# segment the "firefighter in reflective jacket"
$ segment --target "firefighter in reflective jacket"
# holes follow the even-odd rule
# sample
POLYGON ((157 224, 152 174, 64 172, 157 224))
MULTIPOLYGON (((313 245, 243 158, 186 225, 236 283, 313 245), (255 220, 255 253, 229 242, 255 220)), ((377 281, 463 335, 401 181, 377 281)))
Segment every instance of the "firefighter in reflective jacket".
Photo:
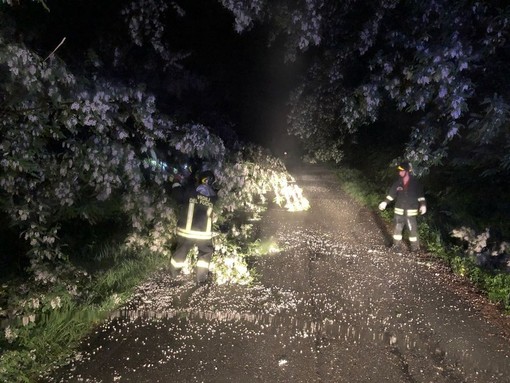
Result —
POLYGON ((198 254, 196 274, 196 281, 200 284, 207 281, 209 273, 209 265, 214 249, 212 241, 212 235, 213 205, 217 198, 216 193, 212 187, 214 175, 211 171, 206 171, 199 174, 197 187, 191 187, 178 183, 172 184, 172 194, 174 198, 180 205, 180 209, 177 226, 177 248, 172 256, 170 269, 173 277, 177 276, 184 265, 188 253, 191 248, 196 245, 198 249, 198 254))
POLYGON ((391 187, 385 200, 379 204, 379 209, 384 210, 389 203, 395 201, 394 214, 395 225, 393 237, 393 248, 397 251, 402 251, 402 233, 405 225, 409 231, 409 240, 412 251, 419 251, 419 245, 417 223, 417 218, 418 214, 422 215, 426 213, 426 202, 421 184, 412 174, 412 168, 410 162, 402 162, 397 168, 399 174, 399 178, 391 187))

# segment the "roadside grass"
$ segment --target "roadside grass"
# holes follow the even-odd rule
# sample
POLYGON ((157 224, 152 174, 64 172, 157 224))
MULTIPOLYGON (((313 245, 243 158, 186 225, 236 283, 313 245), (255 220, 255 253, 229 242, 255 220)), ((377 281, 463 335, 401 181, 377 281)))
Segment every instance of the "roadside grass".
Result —
MULTIPOLYGON (((426 215, 419 220, 420 241, 430 254, 447 264, 453 272, 469 280, 493 302, 500 306, 504 312, 510 314, 510 274, 501 270, 494 270, 482 268, 476 264, 473 258, 465 254, 460 247, 441 234, 444 230, 438 223, 434 223, 426 215)), ((379 202, 383 200, 385 191, 377 184, 365 176, 363 172, 347 167, 335 168, 335 170, 341 182, 343 190, 359 203, 371 209, 378 211, 377 206, 379 202)), ((393 216, 390 208, 378 213, 389 226, 393 216)))
MULTIPOLYGON (((110 268, 98 270, 91 276, 84 288, 85 293, 81 295, 81 299, 71 294, 66 288, 66 282, 56 285, 48 295, 58 296, 58 305, 50 301, 41 307, 36 319, 24 326, 17 327, 17 338, 11 343, 2 340, 0 359, 0 382, 35 382, 46 372, 65 362, 79 342, 99 324, 107 318, 110 312, 122 305, 129 298, 134 287, 146 278, 149 274, 167 263, 168 259, 157 254, 146 252, 147 253, 130 254, 130 258, 125 258, 120 262, 111 262, 110 268)), ((124 250, 111 248, 109 257, 115 257, 124 250)))
MULTIPOLYGON (((87 259, 80 258, 73 260, 73 264, 78 265, 88 273, 81 275, 79 283, 79 295, 70 292, 71 281, 67 278, 53 285, 50 291, 38 291, 35 285, 31 287, 23 280, 10 282, 9 291, 2 290, 0 297, 5 300, 6 296, 15 296, 18 303, 22 301, 28 302, 39 301, 34 321, 28 319, 28 314, 23 315, 27 323, 18 323, 12 327, 13 337, 0 337, 0 382, 14 383, 43 381, 45 376, 56 368, 67 363, 75 350, 87 335, 96 327, 106 320, 111 313, 126 303, 131 298, 134 288, 149 277, 151 273, 169 264, 169 259, 165 256, 150 251, 138 252, 127 250, 124 246, 111 244, 92 251, 87 253, 87 259), (19 292, 21 286, 25 286, 22 292, 19 292)), ((245 238, 225 239, 219 247, 225 247, 232 261, 244 259, 247 264, 252 263, 254 258, 271 251, 270 244, 264 244, 249 235, 245 238), (233 252, 237 254, 237 259, 232 257, 233 252)), ((222 275, 230 274, 228 280, 234 283, 238 282, 231 271, 215 270, 222 275)), ((221 249, 217 249, 218 256, 222 257, 221 249)), ((245 274, 236 276, 246 279, 245 274)), ((251 279, 258 277, 252 274, 251 279)))

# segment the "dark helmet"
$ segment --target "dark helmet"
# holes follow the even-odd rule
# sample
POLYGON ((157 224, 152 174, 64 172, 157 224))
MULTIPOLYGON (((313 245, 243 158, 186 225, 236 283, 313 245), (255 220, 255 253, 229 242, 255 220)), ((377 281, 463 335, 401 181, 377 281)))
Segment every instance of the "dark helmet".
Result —
POLYGON ((214 181, 215 177, 213 172, 209 170, 205 170, 205 171, 200 172, 198 178, 198 184, 201 185, 205 184, 208 185, 212 185, 214 181))
POLYGON ((411 172, 412 170, 412 166, 409 161, 404 161, 400 163, 399 164, 397 167, 398 170, 401 171, 411 172))

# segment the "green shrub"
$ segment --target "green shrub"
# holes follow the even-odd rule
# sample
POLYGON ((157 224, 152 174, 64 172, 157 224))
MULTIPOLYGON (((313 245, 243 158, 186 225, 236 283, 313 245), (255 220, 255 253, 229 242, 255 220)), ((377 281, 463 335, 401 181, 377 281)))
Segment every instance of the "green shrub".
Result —
MULTIPOLYGON (((0 338, 0 346, 3 352, 0 356, 0 382, 32 382, 35 377, 47 370, 55 363, 62 361, 71 353, 73 349, 93 327, 105 319, 115 309, 127 300, 133 288, 157 268, 166 263, 168 259, 156 253, 145 252, 140 254, 132 254, 130 258, 120 257, 121 261, 115 264, 111 268, 95 273, 83 288, 81 298, 72 295, 68 292, 66 283, 55 286, 43 298, 27 297, 21 297, 26 302, 38 300, 37 309, 30 313, 37 319, 14 327, 15 336, 11 339, 0 338)), ((110 257, 118 257, 111 248, 110 257)), ((118 252, 126 251, 119 247, 118 252)))
POLYGON ((510 311, 510 274, 500 272, 486 279, 485 283, 489 298, 493 301, 502 304, 504 308, 508 311, 510 311))

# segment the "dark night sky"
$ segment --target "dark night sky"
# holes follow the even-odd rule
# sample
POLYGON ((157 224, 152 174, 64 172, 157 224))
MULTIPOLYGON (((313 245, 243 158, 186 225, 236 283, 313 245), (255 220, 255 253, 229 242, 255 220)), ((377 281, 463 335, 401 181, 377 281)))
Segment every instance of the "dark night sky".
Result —
POLYGON ((195 69, 210 79, 212 88, 219 98, 225 98, 224 111, 229 114, 236 124, 236 131, 243 138, 275 149, 281 143, 288 147, 294 139, 286 137, 286 116, 288 111, 286 104, 289 92, 299 79, 300 67, 298 63, 284 63, 284 55, 283 48, 277 44, 271 47, 267 46, 267 35, 260 26, 241 34, 236 33, 233 27, 234 17, 219 4, 204 6, 202 2, 187 3, 187 16, 182 20, 183 24, 178 37, 185 46, 192 47, 194 54, 186 61, 191 69, 195 69))

